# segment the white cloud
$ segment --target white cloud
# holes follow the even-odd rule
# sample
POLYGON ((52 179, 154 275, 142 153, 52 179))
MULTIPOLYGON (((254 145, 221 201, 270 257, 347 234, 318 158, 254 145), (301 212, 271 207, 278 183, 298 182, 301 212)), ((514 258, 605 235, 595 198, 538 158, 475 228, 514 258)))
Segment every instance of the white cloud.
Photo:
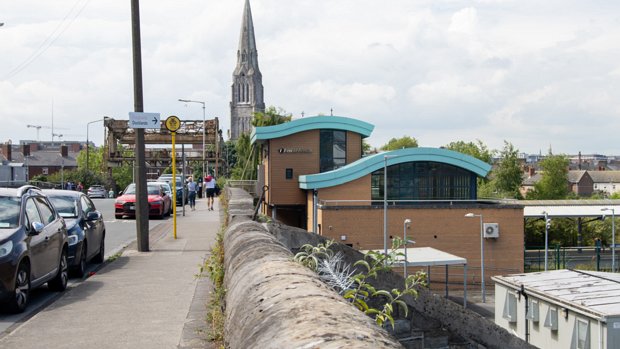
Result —
MULTIPOLYGON (((325 113, 357 117, 376 125, 371 141, 378 147, 394 136, 411 135, 427 146, 440 146, 456 140, 481 140, 491 147, 502 148, 504 138, 523 151, 536 152, 553 144, 554 150, 570 153, 578 151, 620 154, 620 146, 614 142, 620 108, 620 64, 620 33, 616 26, 620 4, 609 2, 477 0, 410 1, 302 0, 287 3, 277 0, 255 0, 251 2, 267 105, 281 107, 297 116, 325 113)), ((133 108, 130 7, 113 2, 78 1, 77 9, 86 4, 82 11, 62 22, 76 0, 46 2, 24 0, 3 3, 0 33, 0 121, 0 141, 34 138, 37 132, 24 126, 24 122, 51 125, 52 101, 55 126, 67 128, 66 134, 84 134, 87 122, 105 115, 124 119, 133 108), (67 28, 50 46, 11 78, 2 78, 37 50, 56 27, 67 28)), ((196 119, 203 117, 200 105, 178 103, 178 97, 207 101, 207 117, 218 117, 224 131, 228 128, 230 91, 244 1, 189 0, 181 2, 152 0, 141 3, 144 109, 196 119)), ((97 123, 90 130, 99 145, 104 139, 97 123)))

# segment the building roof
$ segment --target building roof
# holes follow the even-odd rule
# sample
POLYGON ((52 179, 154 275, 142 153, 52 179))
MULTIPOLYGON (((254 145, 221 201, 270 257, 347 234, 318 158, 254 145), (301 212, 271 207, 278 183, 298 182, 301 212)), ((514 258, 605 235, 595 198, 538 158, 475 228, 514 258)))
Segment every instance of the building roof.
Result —
POLYGON ((588 172, 594 183, 619 183, 620 181, 620 171, 588 171, 588 172))
POLYGON ((580 313, 596 317, 604 321, 606 318, 620 316, 620 274, 590 271, 568 270, 556 270, 552 271, 492 277, 498 283, 520 291, 522 284, 525 292, 549 303, 554 303, 580 313))
POLYGON ((523 205, 524 209, 524 217, 529 218, 544 217, 544 212, 547 212, 547 217, 592 217, 611 216, 609 209, 614 209, 620 216, 620 200, 607 200, 519 200, 514 202, 523 205), (602 209, 608 209, 608 211, 602 211, 602 209))
POLYGON ((254 128, 251 135, 251 142, 253 143, 270 139, 279 138, 305 131, 320 129, 331 129, 355 132, 359 134, 364 138, 369 137, 375 126, 366 122, 351 118, 338 116, 314 116, 294 120, 285 123, 272 126, 258 127, 254 128))
POLYGON ((300 189, 316 189, 330 187, 340 185, 362 177, 384 167, 384 165, 390 166, 402 163, 428 161, 448 164, 465 169, 476 174, 481 177, 486 177, 492 166, 484 162, 471 156, 450 150, 439 148, 407 148, 375 154, 365 157, 338 169, 322 173, 310 175, 303 175, 299 177, 300 189))

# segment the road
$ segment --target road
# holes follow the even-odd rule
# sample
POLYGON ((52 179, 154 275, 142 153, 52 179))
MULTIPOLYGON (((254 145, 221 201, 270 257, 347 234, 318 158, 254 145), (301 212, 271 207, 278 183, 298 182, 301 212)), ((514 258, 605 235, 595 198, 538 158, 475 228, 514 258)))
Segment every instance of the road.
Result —
MULTIPOLYGON (((106 259, 116 254, 133 241, 136 240, 136 223, 134 219, 126 219, 118 220, 114 218, 114 199, 93 199, 93 201, 99 211, 103 214, 106 231, 105 245, 106 251, 105 255, 106 259)), ((47 290, 46 285, 37 289, 31 290, 31 296, 30 303, 26 311, 21 314, 8 314, 0 308, 0 338, 8 333, 16 326, 20 323, 26 321, 62 295, 62 293, 51 292, 47 290)), ((156 219, 149 219, 149 228, 151 229, 172 217, 168 217, 162 220, 156 219)), ((69 280, 68 288, 75 287, 84 280, 73 278, 69 280)), ((88 272, 95 271, 101 265, 89 263, 88 268, 88 272)), ((178 215, 183 214, 180 209, 178 215)))

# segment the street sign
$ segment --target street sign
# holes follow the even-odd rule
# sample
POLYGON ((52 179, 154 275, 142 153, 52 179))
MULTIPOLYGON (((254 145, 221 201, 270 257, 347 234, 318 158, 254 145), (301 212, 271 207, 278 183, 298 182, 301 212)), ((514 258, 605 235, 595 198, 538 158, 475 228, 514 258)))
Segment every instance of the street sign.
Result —
POLYGON ((129 115, 129 122, 128 126, 131 128, 153 128, 160 129, 160 113, 130 112, 129 115))
POLYGON ((181 122, 180 124, 180 120, 177 116, 171 115, 173 116, 169 116, 165 121, 165 125, 166 127, 169 131, 174 133, 175 132, 180 128, 181 122))

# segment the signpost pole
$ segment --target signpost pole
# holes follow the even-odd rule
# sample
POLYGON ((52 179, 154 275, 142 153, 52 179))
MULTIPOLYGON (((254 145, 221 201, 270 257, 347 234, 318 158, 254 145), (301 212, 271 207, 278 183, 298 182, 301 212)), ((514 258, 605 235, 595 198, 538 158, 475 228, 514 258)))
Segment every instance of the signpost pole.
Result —
POLYGON ((180 121, 178 117, 174 116, 169 116, 165 121, 165 125, 167 129, 171 132, 172 150, 172 181, 173 203, 173 231, 174 239, 177 240, 177 215, 176 204, 177 200, 176 179, 176 161, 175 138, 176 132, 180 127, 180 121))
POLYGON ((172 138, 172 180, 173 196, 174 209, 173 210, 173 234, 175 241, 177 238, 177 221, 176 198, 177 193, 176 186, 176 159, 175 142, 175 138, 176 132, 171 132, 172 138))

